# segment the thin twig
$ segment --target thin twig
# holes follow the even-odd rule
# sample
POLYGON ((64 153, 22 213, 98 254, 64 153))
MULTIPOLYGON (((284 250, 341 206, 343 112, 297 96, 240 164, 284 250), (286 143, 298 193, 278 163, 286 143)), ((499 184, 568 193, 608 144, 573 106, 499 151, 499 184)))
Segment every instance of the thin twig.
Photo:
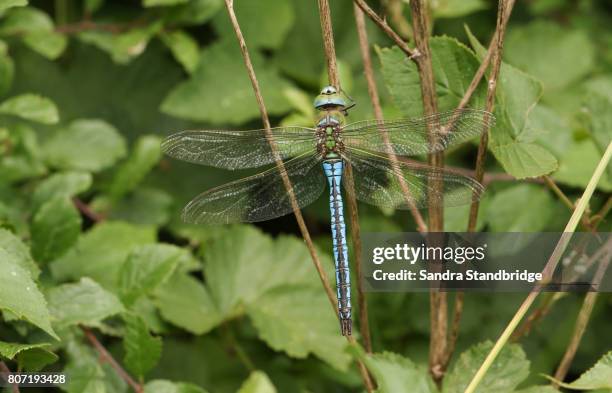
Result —
MULTIPOLYGON (((548 282, 559 262, 561 257, 565 251, 570 239, 587 207, 588 203, 592 196, 597 184, 608 165, 612 156, 612 141, 608 146, 603 156, 599 162, 582 196, 564 230, 564 234, 561 238, 544 268, 542 272, 543 276, 542 284, 548 282)), ((523 302, 498 339, 467 387, 464 393, 474 393, 474 392, 493 363, 532 304, 539 294, 541 287, 539 283, 523 302)))
MULTIPOLYGON (((553 179, 548 176, 542 176, 545 183, 569 209, 570 211, 574 210, 575 205, 559 187, 554 181, 553 179)), ((591 222, 591 218, 588 212, 581 218, 581 223, 584 228, 590 232, 596 232, 591 222)))
POLYGON ((142 384, 140 384, 133 379, 113 357, 99 341, 96 337, 94 333, 88 328, 82 326, 81 328, 90 344, 94 347, 99 354, 101 361, 106 362, 110 365, 125 382, 137 393, 142 393, 144 392, 142 384))
MULTIPOLYGON (((250 57, 245 40, 233 8, 233 0, 225 0, 226 8, 240 47, 245 65, 255 94, 261 116, 275 161, 277 168, 278 168, 289 196, 294 214, 304 240, 310 253, 311 257, 330 303, 337 316, 337 299, 330 285, 328 277, 323 268, 305 223, 298 204, 289 178, 277 148, 273 141, 269 119, 259 84, 250 57)), ((365 385, 369 392, 373 390, 369 375, 362 361, 358 361, 358 366, 365 385)), ((345 336, 351 345, 355 345, 355 339, 351 336, 345 336)))
MULTIPOLYGON (((507 25, 515 0, 499 0, 496 33, 494 36, 495 40, 491 42, 489 53, 491 54, 492 62, 492 67, 488 83, 486 105, 485 109, 488 113, 492 113, 494 109, 496 87, 501 67, 504 38, 507 25)), ((482 182, 484 175, 484 165, 486 158, 486 154, 488 143, 489 126, 490 122, 486 122, 479 144, 476 163, 476 180, 482 182)), ((476 194, 471 205, 468 223, 468 232, 472 232, 476 229, 479 206, 480 204, 476 194)))
MULTIPOLYGON (((428 10, 424 0, 412 0, 410 4, 412 19, 414 41, 419 55, 414 58, 419 75, 424 114, 428 116, 434 115, 437 111, 437 99, 435 87, 431 54, 429 43, 430 25, 428 10)), ((447 294, 435 288, 431 288, 430 293, 430 322, 431 328, 429 362, 429 371, 435 381, 439 384, 444 374, 444 364, 446 356, 448 323, 447 302, 447 294)), ((435 198, 428 197, 429 232, 442 232, 444 228, 443 221, 443 205, 435 202, 435 198)), ((442 168, 444 164, 444 156, 442 152, 428 154, 428 163, 435 168, 442 168)), ((443 187, 440 177, 433 177, 427 180, 431 194, 439 195, 443 187)), ((429 134, 429 143, 433 146, 438 145, 438 136, 434 131, 434 127, 430 127, 429 134)))
POLYGON ((410 25, 406 19, 403 14, 404 2, 403 0, 386 0, 382 2, 390 18, 391 22, 396 28, 398 33, 404 40, 409 41, 412 39, 412 30, 410 25))
POLYGON ((400 36, 375 12, 370 8, 364 0, 354 0, 354 2, 374 23, 380 27, 382 31, 390 37, 396 44, 400 49, 410 57, 417 57, 419 54, 418 50, 411 49, 400 36))
POLYGON ((103 221, 105 218, 103 215, 99 214, 92 210, 90 206, 77 197, 73 197, 73 203, 80 213, 81 213, 92 221, 95 222, 103 221))
MULTIPOLYGON (((585 296, 582 307, 579 312, 572 337, 561 361, 555 373, 554 377, 556 381, 563 381, 565 378, 579 346, 591 316, 598 294, 598 292, 588 292, 585 296)), ((610 238, 605 246, 605 256, 598 268, 593 279, 593 283, 597 286, 601 281, 607 269, 610 262, 610 247, 612 240, 610 238)), ((554 383, 554 387, 558 387, 558 383, 554 383)))
MULTIPOLYGON (((364 74, 366 78, 367 86, 376 121, 383 122, 383 115, 373 70, 366 27, 365 24, 364 14, 358 6, 354 4, 357 29, 360 47, 364 68, 364 74)), ((392 163, 394 171, 397 175, 397 178, 411 213, 417 225, 417 230, 422 233, 427 232, 427 226, 420 212, 416 207, 410 194, 409 188, 399 168, 398 157, 395 155, 391 146, 390 139, 387 131, 384 127, 380 127, 379 130, 387 151, 386 152, 392 163)))
MULTIPOLYGON (((4 361, 0 361, 0 372, 7 374, 7 377, 10 373, 11 375, 11 371, 5 363, 4 361)), ((18 393, 20 392, 19 387, 17 384, 11 384, 11 386, 13 393, 18 393)))
POLYGON ((233 0, 225 0, 227 10, 242 53, 243 58, 256 98, 261 116, 275 161, 275 163, 281 175, 285 187, 289 195, 292 208, 302 236, 310 253, 311 258, 316 269, 330 303, 336 309, 337 306, 336 298, 331 287, 326 273, 324 270, 307 227, 305 223, 291 183, 277 148, 273 141, 270 122, 261 91, 249 54, 244 37, 234 11, 233 4, 233 0))
MULTIPOLYGON (((328 0, 318 0, 318 6, 328 73, 329 83, 341 92, 340 80, 337 65, 333 32, 331 17, 331 13, 328 0)), ((357 202, 354 190, 354 180, 352 168, 350 163, 345 163, 344 176, 345 174, 347 193, 347 204, 349 209, 350 227, 354 251, 355 264, 358 275, 362 274, 361 247, 360 227, 359 222, 357 202)), ((367 306, 362 308, 366 303, 365 293, 363 289, 361 275, 358 279, 358 295, 360 306, 360 327, 368 326, 367 306)), ((374 392, 374 385, 367 369, 361 360, 358 360, 358 367, 365 385, 368 392, 374 392)), ((371 344, 369 330, 367 330, 367 337, 365 334, 363 339, 371 344)), ((348 334, 347 338, 350 344, 355 344, 355 339, 348 334)))
MULTIPOLYGON (((496 85, 501 65, 504 38, 507 24, 515 1, 511 0, 506 5, 504 0, 499 0, 496 29, 486 54, 459 104, 457 109, 462 109, 467 105, 485 73, 492 60, 493 64, 487 88, 486 111, 491 114, 494 109, 496 85)), ((455 350, 459 332, 464 303, 464 292, 458 292, 455 297, 454 314, 444 366, 447 366, 455 350)), ((488 142, 488 134, 490 130, 490 122, 486 121, 480 140, 478 150, 474 177, 478 182, 485 183, 485 169, 486 153, 488 142)), ((476 230, 478 214, 480 203, 475 193, 469 212, 467 232, 472 232, 476 230)))
POLYGON ((228 323, 224 324, 222 329, 223 335, 227 343, 231 349, 243 365, 249 372, 253 372, 257 369, 254 363, 240 344, 236 339, 234 335, 230 325, 228 323))

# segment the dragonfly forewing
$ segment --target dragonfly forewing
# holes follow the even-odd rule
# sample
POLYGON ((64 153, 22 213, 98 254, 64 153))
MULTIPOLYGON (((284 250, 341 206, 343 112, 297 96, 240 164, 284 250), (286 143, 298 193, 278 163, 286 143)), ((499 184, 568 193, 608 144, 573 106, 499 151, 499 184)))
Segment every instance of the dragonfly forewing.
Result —
POLYGON ((440 204, 446 206, 456 206, 470 203, 474 195, 478 199, 484 190, 483 186, 474 179, 442 169, 438 169, 421 163, 409 163, 401 161, 395 163, 383 156, 356 149, 347 149, 344 159, 353 166, 356 197, 363 202, 382 207, 400 209, 423 208, 433 204, 440 204), (441 189, 431 186, 432 180, 436 180, 442 185, 441 189))
POLYGON ((275 159, 271 145, 273 143, 281 159, 287 159, 314 150, 316 146, 314 134, 314 129, 299 127, 280 127, 271 129, 269 135, 264 129, 243 131, 205 130, 184 131, 169 136, 162 142, 162 150, 170 156, 188 162, 228 169, 235 169, 254 168, 273 163, 275 159))
POLYGON ((387 133, 392 153, 397 155, 408 156, 437 152, 460 144, 481 134, 486 127, 490 127, 495 122, 494 115, 486 111, 468 108, 459 110, 444 112, 421 118, 390 120, 379 121, 375 120, 362 121, 350 124, 343 128, 343 141, 346 146, 383 153, 388 152, 388 147, 384 140, 383 133, 387 133))
MULTIPOLYGON (((245 222, 259 222, 283 216, 292 212, 291 199, 279 170, 276 166, 270 169, 255 175, 214 188, 201 194, 190 202, 183 211, 183 219, 187 222, 199 224, 223 224, 245 222)), ((321 166, 321 156, 316 154, 305 154, 285 162, 284 167, 292 186, 293 193, 300 208, 308 205, 320 197, 325 187, 325 178, 321 166)))

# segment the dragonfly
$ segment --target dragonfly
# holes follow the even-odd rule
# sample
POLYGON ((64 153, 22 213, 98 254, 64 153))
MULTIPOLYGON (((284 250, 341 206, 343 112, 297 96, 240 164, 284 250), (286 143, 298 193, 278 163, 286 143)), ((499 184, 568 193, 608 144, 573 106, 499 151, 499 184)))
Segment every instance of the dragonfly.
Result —
POLYGON ((263 172, 216 187, 202 193, 185 206, 182 216, 185 222, 199 224, 224 224, 244 222, 258 222, 272 219, 294 212, 294 207, 303 208, 318 199, 328 184, 331 227, 340 330, 343 335, 352 335, 350 277, 342 189, 348 190, 345 173, 348 165, 352 166, 354 196, 361 201, 381 207, 396 209, 411 209, 437 205, 454 206, 469 203, 483 193, 483 186, 474 179, 415 161, 400 160, 397 156, 412 156, 441 151, 469 140, 478 135, 495 120, 493 115, 485 111, 471 108, 439 113, 427 117, 392 120, 367 120, 346 124, 345 119, 354 104, 348 95, 332 86, 326 86, 314 100, 317 117, 314 128, 289 126, 256 130, 189 130, 170 135, 162 143, 162 150, 171 157, 192 163, 234 170, 274 165, 263 172))

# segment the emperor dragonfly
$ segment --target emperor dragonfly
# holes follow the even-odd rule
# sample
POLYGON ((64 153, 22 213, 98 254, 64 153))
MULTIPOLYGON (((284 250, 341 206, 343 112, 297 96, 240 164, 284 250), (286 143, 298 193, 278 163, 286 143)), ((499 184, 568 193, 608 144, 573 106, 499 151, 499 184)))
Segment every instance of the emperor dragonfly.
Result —
POLYGON ((471 202, 483 192, 483 186, 471 178, 418 163, 399 161, 390 155, 409 156, 441 151, 477 136, 494 121, 493 115, 485 111, 473 109, 462 109, 420 118, 381 121, 371 120, 345 124, 345 117, 352 106, 346 95, 327 85, 313 102, 319 116, 315 128, 297 127, 281 127, 268 130, 229 131, 217 130, 183 131, 167 137, 161 147, 169 156, 189 162, 234 170, 257 167, 274 163, 279 159, 284 161, 284 170, 277 166, 255 175, 214 188, 199 195, 184 208, 183 219, 188 222, 203 224, 220 224, 264 221, 285 215, 293 211, 290 193, 282 176, 290 180, 294 199, 301 208, 315 201, 322 194, 326 180, 329 186, 329 197, 339 316, 342 335, 351 335, 351 309, 350 280, 341 188, 346 163, 353 168, 355 197, 361 201, 386 208, 411 209, 440 204, 453 206, 471 202))

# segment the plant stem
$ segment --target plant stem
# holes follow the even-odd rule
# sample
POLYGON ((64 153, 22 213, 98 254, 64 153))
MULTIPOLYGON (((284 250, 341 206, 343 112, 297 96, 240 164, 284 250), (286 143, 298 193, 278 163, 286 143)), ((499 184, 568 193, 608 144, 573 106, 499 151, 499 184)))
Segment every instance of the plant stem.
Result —
MULTIPOLYGON (((564 234, 559 241, 547 263, 543 270, 543 281, 546 282, 556 267, 568 244, 570 239, 587 207, 588 203, 592 196, 596 186, 612 157, 612 141, 608 146, 603 156, 597 166, 585 190, 564 230, 564 234)), ((539 284, 527 297, 521 305, 489 353, 469 384, 464 393, 473 393, 514 331, 539 293, 539 284)))
MULTIPOLYGON (((457 109, 463 109, 468 103, 484 75, 492 60, 493 64, 487 89, 486 111, 492 113, 494 109, 496 85, 501 65, 504 38, 507 24, 515 0, 510 0, 506 6, 505 0, 500 0, 498 7, 496 29, 486 54, 459 104, 457 109)), ((444 365, 445 369, 453 354, 458 337, 464 302, 464 292, 458 292, 455 298, 454 313, 448 348, 444 365)), ((486 154, 488 143, 488 135, 491 123, 486 121, 479 144, 475 168, 475 178, 479 183, 484 183, 486 154)), ((478 214, 480 203, 475 193, 470 209, 467 232, 476 232, 478 214)))
MULTIPOLYGON (((371 342, 369 334, 367 309, 365 293, 363 289, 362 279, 361 241, 357 202, 354 190, 354 180, 352 167, 348 161, 345 165, 344 173, 346 181, 347 201, 349 212, 351 236, 353 244, 355 263, 358 276, 358 296, 360 307, 360 328, 366 327, 367 335, 364 335, 364 341, 368 342, 371 349, 371 342)), ((329 81, 338 91, 341 91, 340 80, 337 65, 331 13, 328 0, 318 0, 318 6, 326 61, 329 81)), ((374 392, 374 385, 367 369, 360 359, 358 365, 365 386, 368 392, 374 392)), ((346 336, 350 344, 355 344, 355 339, 351 336, 346 336)))
POLYGON ((224 324, 222 329, 224 337, 231 349, 235 354, 247 370, 247 371, 252 372, 257 369, 253 362, 237 340, 236 339, 229 323, 224 324))
MULTIPOLYGON (((7 374, 11 374, 11 371, 5 363, 4 361, 0 361, 0 372, 7 374)), ((19 387, 17 384, 11 384, 11 388, 13 393, 18 393, 20 392, 19 387)))
POLYGON ((419 53, 415 50, 410 48, 400 36, 379 16, 370 8, 364 0, 354 0, 354 2, 374 23, 380 27, 383 32, 393 40, 400 49, 410 57, 417 56, 419 53))
POLYGON ((250 57, 246 43, 234 11, 233 4, 233 0, 225 0, 226 8, 240 47, 247 72, 255 94, 261 116, 275 161, 275 163, 281 175, 285 187, 289 195, 292 208, 302 236, 308 249, 313 262, 331 305, 336 309, 336 298, 330 285, 329 280, 323 268, 320 260, 296 199, 291 183, 279 154, 276 146, 272 141, 271 126, 259 84, 250 57))
MULTIPOLYGON (((369 49, 369 42, 363 13, 355 2, 354 9, 357 29, 360 47, 368 91, 376 121, 382 122, 384 117, 381 106, 373 70, 371 57, 369 49)), ((379 131, 387 150, 387 154, 393 166, 394 170, 397 174, 397 178, 411 213, 417 225, 417 230, 422 233, 427 232, 427 226, 420 212, 416 207, 410 194, 409 188, 399 168, 399 160, 392 150, 389 137, 387 131, 384 127, 380 127, 379 131)))
MULTIPOLYGON (((431 116, 437 112, 437 99, 434 81, 433 68, 429 43, 430 27, 429 14, 424 0, 412 0, 410 4, 414 39, 418 53, 414 58, 419 75, 424 115, 431 116)), ((430 293, 430 322, 431 328, 429 362, 429 372, 439 385, 444 374, 444 362, 446 357, 448 324, 447 303, 447 294, 435 288, 431 288, 430 293)), ((440 232, 444 231, 443 216, 443 205, 435 202, 435 198, 429 197, 428 211, 429 215, 429 232, 440 232)), ((442 168, 444 164, 444 156, 442 152, 428 154, 428 164, 435 168, 442 168)), ((443 185, 440 178, 429 178, 428 182, 430 193, 438 195, 442 191, 443 185)), ((431 128, 429 142, 432 146, 438 144, 436 133, 431 128)))
MULTIPOLYGON (((259 84, 250 57, 247 46, 238 21, 233 8, 233 0, 224 0, 232 26, 237 38, 242 54, 244 63, 255 94, 261 116, 272 151, 275 159, 275 163, 281 174, 282 179, 289 196, 295 217, 304 240, 310 253, 313 262, 335 315, 338 316, 337 311, 337 299, 330 285, 328 277, 323 268, 305 223, 295 196, 291 183, 279 154, 276 146, 272 141, 271 128, 269 119, 259 84)), ((365 385, 369 392, 373 390, 372 383, 366 368, 362 361, 358 361, 358 367, 365 385)), ((351 336, 345 336, 350 345, 356 345, 355 339, 351 336)))
POLYGON ((94 334, 89 328, 81 326, 81 328, 90 344, 94 347, 99 354, 101 360, 107 362, 128 385, 137 393, 143 393, 143 386, 134 380, 113 357, 99 341, 94 334))
MULTIPOLYGON (((554 379, 562 382, 565 378, 579 346, 591 316, 598 294, 598 292, 588 292, 585 296, 582 307, 579 312, 572 337, 561 361, 555 373, 554 379)), ((603 248, 604 252, 602 260, 593 278, 593 282, 596 286, 600 283, 609 265, 612 248, 612 238, 607 241, 603 248)), ((554 387, 558 387, 558 383, 554 383, 554 387)))

